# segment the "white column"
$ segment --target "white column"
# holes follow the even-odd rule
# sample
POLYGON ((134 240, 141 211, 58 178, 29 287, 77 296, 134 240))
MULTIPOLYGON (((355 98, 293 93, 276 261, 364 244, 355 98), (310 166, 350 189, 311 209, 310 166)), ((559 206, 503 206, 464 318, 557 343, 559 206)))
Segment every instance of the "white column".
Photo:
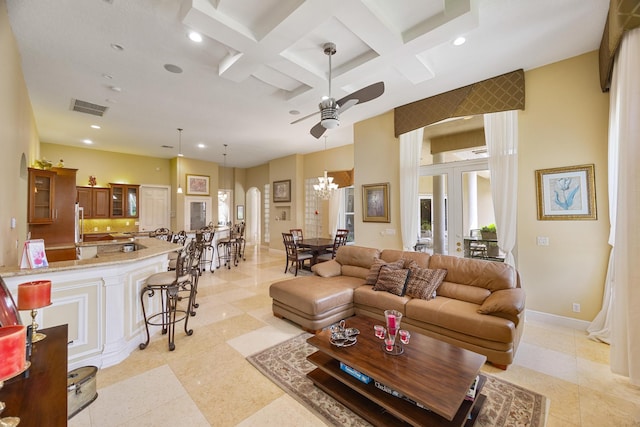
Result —
MULTIPOLYGON (((433 196, 432 205, 433 222, 432 226, 433 250, 435 254, 447 254, 445 232, 446 213, 445 208, 446 184, 446 178, 441 175, 433 175, 433 196)), ((443 157, 443 153, 439 153, 433 155, 434 164, 438 163, 442 163, 443 157)))
POLYGON ((478 196, 477 185, 477 172, 468 172, 464 174, 466 183, 467 190, 466 199, 463 203, 465 216, 463 219, 463 226, 467 226, 463 230, 463 235, 469 235, 469 230, 478 228, 478 204, 477 200, 478 196))

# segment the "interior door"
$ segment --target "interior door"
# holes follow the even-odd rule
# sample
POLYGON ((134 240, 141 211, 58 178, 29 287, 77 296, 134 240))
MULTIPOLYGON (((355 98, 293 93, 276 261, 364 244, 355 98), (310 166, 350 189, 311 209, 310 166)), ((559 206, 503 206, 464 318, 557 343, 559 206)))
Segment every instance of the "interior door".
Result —
POLYGON ((431 213, 432 217, 431 230, 433 253, 453 255, 464 257, 464 238, 470 235, 470 229, 476 229, 484 225, 495 222, 492 203, 487 158, 473 160, 429 165, 420 167, 421 188, 427 188, 431 198, 431 213))
POLYGON ((139 231, 152 231, 158 228, 170 228, 170 218, 169 195, 170 187, 166 186, 148 186, 144 185, 140 187, 140 195, 139 202, 140 206, 139 213, 139 231))

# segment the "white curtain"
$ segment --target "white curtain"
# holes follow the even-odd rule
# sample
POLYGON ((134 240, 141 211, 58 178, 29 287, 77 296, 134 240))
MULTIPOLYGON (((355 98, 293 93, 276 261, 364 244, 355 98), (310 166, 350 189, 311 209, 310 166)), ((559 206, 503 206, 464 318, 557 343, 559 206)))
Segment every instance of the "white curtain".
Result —
POLYGON ((614 64, 610 94, 609 137, 609 196, 611 225, 609 243, 612 247, 603 300, 603 308, 589 328, 590 336, 604 341, 609 339, 611 346, 610 360, 612 372, 629 377, 630 383, 640 387, 640 309, 640 269, 635 265, 640 258, 640 223, 638 213, 640 205, 640 173, 638 169, 640 158, 640 82, 637 77, 640 73, 640 28, 635 28, 624 35, 614 64))
POLYGON ((518 141, 518 118, 517 111, 507 111, 498 113, 484 114, 484 120, 485 134, 489 156, 489 165, 491 180, 491 189, 494 209, 496 228, 498 232, 498 245, 505 254, 505 263, 515 266, 515 260, 512 252, 515 246, 517 229, 516 227, 517 211, 518 141))
POLYGON ((401 228, 403 248, 406 250, 412 250, 416 243, 420 229, 419 206, 419 167, 424 130, 422 128, 400 135, 400 198, 401 228))
POLYGON ((344 198, 345 188, 339 188, 331 193, 329 201, 328 225, 329 229, 328 232, 333 239, 336 234, 340 221, 341 216, 344 211, 344 198))

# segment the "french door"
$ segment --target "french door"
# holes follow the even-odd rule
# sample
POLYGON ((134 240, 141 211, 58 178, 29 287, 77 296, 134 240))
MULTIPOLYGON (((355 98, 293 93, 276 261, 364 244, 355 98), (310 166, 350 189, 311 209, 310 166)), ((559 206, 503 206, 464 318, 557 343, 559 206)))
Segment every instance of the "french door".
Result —
MULTIPOLYGON (((471 230, 480 228, 484 225, 495 222, 494 217, 487 158, 420 166, 420 192, 431 200, 431 222, 429 226, 431 253, 445 254, 464 257, 464 238, 470 235, 471 230)), ((423 222, 429 219, 421 218, 423 222)))

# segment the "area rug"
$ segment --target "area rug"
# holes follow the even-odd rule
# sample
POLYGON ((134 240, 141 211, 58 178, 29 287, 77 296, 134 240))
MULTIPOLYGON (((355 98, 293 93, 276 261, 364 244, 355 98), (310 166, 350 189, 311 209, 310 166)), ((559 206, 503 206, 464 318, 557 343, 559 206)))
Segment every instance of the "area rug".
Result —
MULTIPOLYGON (((317 350, 305 341, 311 335, 306 332, 282 343, 248 357, 248 361, 267 377, 294 398, 330 425, 341 426, 368 426, 371 425, 315 386, 305 375, 316 367, 305 358, 317 350)), ((487 374, 487 380, 481 393, 487 397, 474 426, 484 427, 495 426, 520 426, 543 427, 546 423, 546 418, 549 400, 544 396, 487 374)))

